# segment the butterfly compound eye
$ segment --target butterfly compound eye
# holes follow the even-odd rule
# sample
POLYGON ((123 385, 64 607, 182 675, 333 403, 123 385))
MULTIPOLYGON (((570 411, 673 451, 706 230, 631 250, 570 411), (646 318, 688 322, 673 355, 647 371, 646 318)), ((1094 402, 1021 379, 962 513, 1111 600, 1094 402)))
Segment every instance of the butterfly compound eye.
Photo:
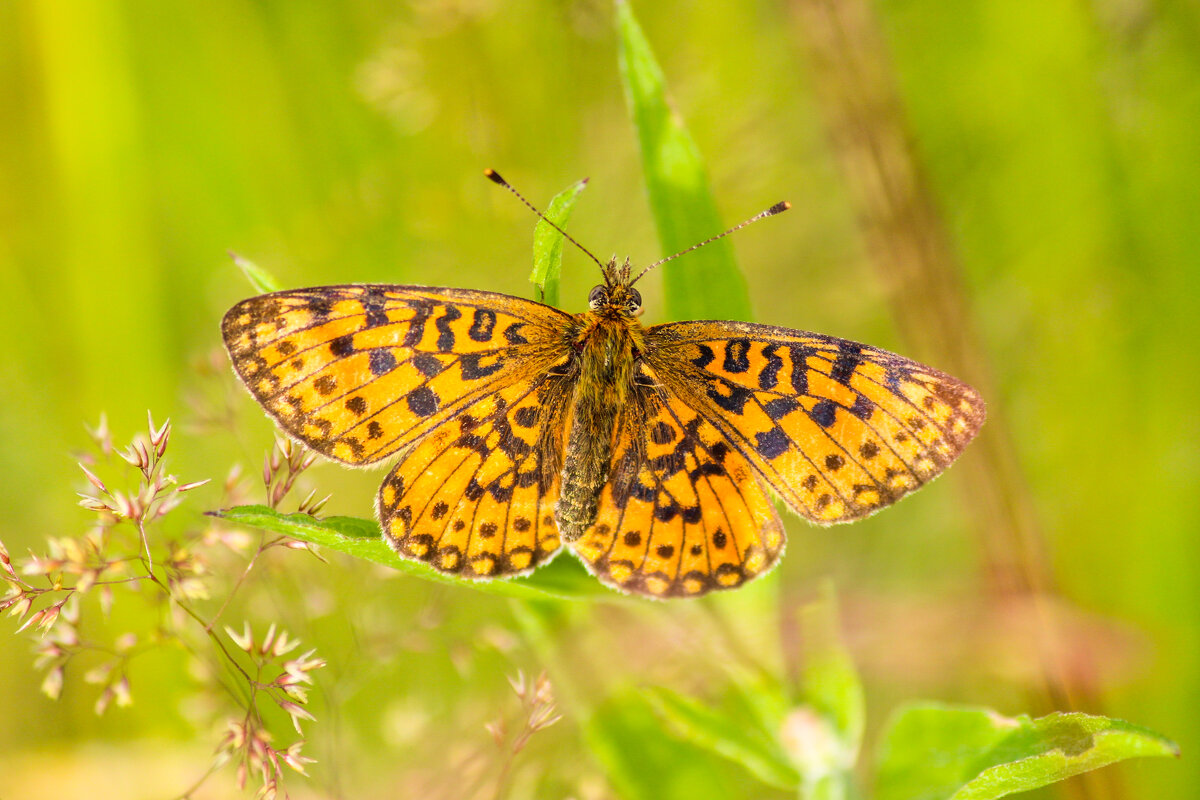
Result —
POLYGON ((606 286, 598 285, 590 291, 588 300, 590 309, 594 311, 599 309, 608 301, 608 294, 606 286))
POLYGON ((632 315, 640 315, 642 308, 642 299, 640 293, 635 289, 629 289, 628 312, 632 315))

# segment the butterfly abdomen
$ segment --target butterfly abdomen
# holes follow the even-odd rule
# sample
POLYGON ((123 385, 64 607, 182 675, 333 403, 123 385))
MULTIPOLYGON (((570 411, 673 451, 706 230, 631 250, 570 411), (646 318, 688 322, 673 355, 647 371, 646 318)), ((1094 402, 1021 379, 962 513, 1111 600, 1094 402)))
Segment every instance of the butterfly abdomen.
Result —
POLYGON ((576 541, 595 522, 600 495, 609 478, 616 428, 623 409, 627 406, 633 386, 634 361, 640 340, 641 328, 634 322, 587 313, 580 316, 583 326, 575 341, 577 380, 570 410, 567 444, 564 456, 560 497, 556 506, 556 518, 563 540, 576 541))

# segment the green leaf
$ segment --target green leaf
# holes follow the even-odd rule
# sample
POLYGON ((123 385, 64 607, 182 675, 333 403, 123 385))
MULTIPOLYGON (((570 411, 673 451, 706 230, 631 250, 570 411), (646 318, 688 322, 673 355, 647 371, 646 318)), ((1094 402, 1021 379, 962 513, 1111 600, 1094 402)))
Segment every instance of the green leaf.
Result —
MULTIPOLYGON (((559 281, 561 270, 564 235, 540 218, 534 232, 534 266, 529 280, 541 291, 540 301, 557 307, 559 300, 559 281)), ((555 196, 544 212, 545 217, 561 228, 565 228, 575 203, 588 182, 586 178, 577 182, 555 196)))
POLYGON ((253 262, 231 251, 229 255, 255 289, 261 293, 269 293, 279 291, 282 287, 273 275, 253 262))
POLYGON ((664 735, 662 723, 633 690, 616 693, 597 706, 583 721, 583 731, 588 751, 604 768, 606 779, 612 784, 616 795, 624 800, 692 800, 709 797, 732 798, 749 796, 762 798, 761 789, 749 795, 745 792, 743 780, 720 760, 711 758, 708 752, 689 743, 664 735))
POLYGON ((473 581, 454 577, 438 571, 426 564, 400 557, 384 540, 376 521, 350 517, 331 517, 320 519, 304 514, 284 514, 265 506, 241 506, 210 513, 228 521, 292 537, 352 556, 388 566, 412 576, 495 594, 528 599, 616 599, 621 596, 606 589, 572 557, 560 557, 527 576, 504 580, 473 581))
MULTIPOLYGON (((662 71, 628 3, 619 0, 616 4, 619 64, 627 101, 639 142, 649 199, 665 256, 674 254, 724 231, 697 146, 678 115, 669 105, 662 71)), ((747 285, 737 267, 729 240, 720 240, 661 267, 666 290, 665 313, 672 319, 752 318, 747 285)))
POLYGON ((661 687, 655 687, 644 690, 644 697, 654 710, 670 727, 678 737, 739 764, 763 782, 780 788, 793 790, 800 784, 800 776, 790 764, 776 741, 760 729, 747 724, 748 720, 732 716, 713 709, 696 700, 661 687))
POLYGON ((1077 713, 1054 713, 1034 720, 1026 716, 1007 718, 986 709, 958 708, 936 705, 906 706, 895 715, 882 740, 876 795, 881 800, 988 800, 1044 786, 1125 759, 1141 756, 1178 756, 1178 746, 1159 734, 1123 721, 1077 713))

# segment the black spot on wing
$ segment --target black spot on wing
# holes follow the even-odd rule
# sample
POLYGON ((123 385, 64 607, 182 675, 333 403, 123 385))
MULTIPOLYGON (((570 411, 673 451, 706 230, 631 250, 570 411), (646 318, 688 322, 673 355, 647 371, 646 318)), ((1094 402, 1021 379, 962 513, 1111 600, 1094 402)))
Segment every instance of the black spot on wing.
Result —
POLYGON ((464 354, 460 359, 460 367, 463 378, 467 380, 477 380, 491 375, 500 370, 504 365, 504 360, 494 355, 470 354, 464 354))
POLYGON ((330 341, 329 346, 330 352, 334 357, 339 358, 348 356, 355 351, 352 334, 347 334, 338 337, 330 341))
POLYGON ((865 395, 858 394, 856 397, 854 405, 850 410, 851 413, 860 419, 865 421, 869 421, 873 415, 875 406, 865 395))
POLYGON ((504 336, 507 342, 514 345, 527 344, 528 340, 520 333, 521 328, 524 327, 524 323, 513 323, 507 326, 504 331, 504 336))
POLYGON ((397 365, 397 361, 394 355, 389 349, 383 348, 371 350, 369 358, 369 364, 372 374, 376 376, 381 376, 395 369, 397 365))
POLYGON ((696 358, 692 359, 692 363, 699 368, 703 368, 716 359, 712 348, 705 344, 697 344, 697 349, 699 350, 699 354, 696 358))
POLYGON ((789 347, 792 364, 791 377, 792 387, 796 394, 805 395, 809 394, 807 378, 807 358, 814 353, 813 349, 805 345, 793 344, 789 347))
POLYGON ((407 404, 414 413, 420 416, 429 416, 437 412, 439 405, 439 397, 429 386, 423 386, 416 389, 407 395, 407 404))
POLYGON ((764 404, 764 410, 771 419, 777 422, 793 411, 800 407, 798 402, 790 397, 778 397, 764 404))
POLYGON ((783 365, 783 360, 776 352, 777 346, 773 345, 769 345, 763 348, 763 355, 767 362, 765 366, 760 370, 758 377, 758 383, 761 388, 766 389, 772 389, 778 384, 778 374, 783 365))
POLYGON ((669 522, 679 514, 680 510, 676 504, 669 502, 658 506, 654 510, 655 519, 661 522, 669 522))
POLYGON ((743 338, 730 340, 725 343, 725 352, 722 367, 726 372, 739 374, 746 372, 749 368, 749 360, 748 356, 750 344, 748 339, 743 338))
POLYGON ((312 298, 307 306, 313 318, 314 322, 323 322, 332 312, 334 298, 317 295, 312 298))
POLYGON ((388 324, 390 321, 385 309, 386 299, 379 287, 372 287, 366 291, 361 301, 365 314, 365 322, 368 327, 376 327, 388 324))
POLYGON ((523 406, 514 411, 514 422, 519 426, 525 428, 531 428, 535 426, 538 418, 538 409, 533 406, 523 406))
POLYGON ((438 350, 444 352, 451 352, 454 348, 456 337, 450 325, 454 321, 461 318, 462 314, 458 309, 452 306, 447 306, 443 315, 435 321, 435 325, 439 333, 437 344, 438 350))
POLYGON ((402 343, 404 347, 412 348, 417 346, 424 336, 425 326, 432 313, 433 308, 432 303, 425 301, 413 301, 408 304, 413 310, 414 314, 402 343))
POLYGON ((838 354, 833 364, 830 375, 832 379, 848 387, 849 382, 855 370, 862 362, 861 354, 862 350, 861 346, 855 343, 843 341, 838 345, 838 354))
POLYGON ((810 417, 820 426, 826 428, 830 427, 836 419, 836 405, 831 401, 827 399, 823 399, 816 403, 809 413, 810 417))
POLYGON ((753 396, 750 390, 725 381, 711 383, 707 390, 707 394, 717 405, 725 410, 735 414, 742 414, 746 404, 753 396))
POLYGON ((496 321, 496 314, 492 310, 481 308, 475 310, 473 321, 468 333, 469 337, 474 341, 479 342, 487 342, 491 340, 496 321))
POLYGON ((778 428, 773 428, 768 431, 756 434, 756 450, 764 457, 770 459, 776 458, 786 452, 790 445, 790 441, 784 432, 778 428))
POLYGON ((659 445, 671 443, 675 438, 675 429, 663 421, 659 421, 650 429, 650 437, 652 442, 659 445))
POLYGON ((412 359, 412 363, 415 368, 426 377, 433 377, 439 374, 442 369, 442 362, 436 357, 427 353, 417 353, 412 359))

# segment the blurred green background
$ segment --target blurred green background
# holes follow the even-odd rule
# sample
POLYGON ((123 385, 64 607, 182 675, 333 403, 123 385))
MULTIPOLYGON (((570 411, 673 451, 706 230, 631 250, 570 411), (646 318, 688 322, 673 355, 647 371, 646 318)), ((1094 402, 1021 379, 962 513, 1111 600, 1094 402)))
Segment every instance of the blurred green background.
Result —
MULTIPOLYGON (((457 0, 386 4, 347 0, 217 0, 203 4, 141 0, 19 0, 0 4, 0 329, 6 347, 0 363, 0 535, 15 556, 88 525, 74 493, 85 485, 72 455, 103 411, 120 443, 143 427, 146 409, 175 421, 171 468, 184 479, 223 478, 236 461, 256 474, 272 430, 223 365, 217 322, 231 303, 254 293, 225 253, 232 249, 268 269, 286 286, 373 281, 474 287, 528 296, 533 216, 480 174, 493 166, 537 204, 585 174, 592 179, 571 217, 570 232, 603 258, 613 253, 644 263, 660 255, 618 73, 610 3, 594 0, 457 0)), ((1185 759, 1123 763, 1080 797, 1185 797, 1200 783, 1200 503, 1200 362, 1191 343, 1200 332, 1200 11, 1182 0, 879 2, 867 6, 886 46, 886 79, 896 91, 917 165, 955 259, 994 419, 1006 433, 1039 554, 1061 593, 1050 622, 1085 711, 1126 718, 1174 737, 1185 759)), ((607 687, 588 698, 563 693, 564 721, 541 735, 519 763, 525 786, 559 787, 545 796, 612 797, 603 762, 582 740, 578 716, 638 681, 719 694, 731 641, 748 660, 787 670, 789 608, 831 574, 841 596, 847 640, 866 681, 871 733, 898 701, 921 697, 1032 712, 1040 683, 1026 614, 997 606, 985 588, 990 555, 971 527, 971 495, 955 469, 932 487, 864 523, 822 531, 790 517, 788 556, 768 580, 710 604, 574 604, 546 614, 555 658, 530 643, 528 610, 491 595, 407 579, 338 558, 327 566, 274 555, 244 613, 256 623, 279 619, 330 662, 309 730, 316 779, 293 781, 293 796, 467 796, 458 776, 491 770, 485 723, 516 708, 504 676, 549 668, 560 686, 607 687), (712 613, 731 623, 732 639, 713 634, 712 613)), ((734 242, 759 321, 830 333, 937 361, 936 347, 905 337, 859 221, 864 216, 821 110, 823 71, 812 55, 810 0, 701 4, 669 0, 635 5, 681 113, 706 159, 719 208, 730 225, 782 198, 795 210, 739 234, 734 242)), ((58 704, 39 694, 28 641, 5 623, 0 644, 0 796, 78 796, 112 786, 114 796, 176 796, 207 767, 220 718, 195 689, 182 654, 158 656, 133 669, 134 705, 96 718, 90 691, 74 675, 58 704), (136 776, 145 795, 119 788, 136 776)), ((367 517, 380 475, 320 466, 308 475, 338 513, 367 517)), ((565 308, 578 312, 596 278, 592 262, 568 250, 561 291, 565 308)), ((731 767, 723 796, 769 796, 731 767)), ((646 321, 663 321, 661 291, 649 280, 646 321)), ((184 506, 192 515, 220 503, 216 487, 184 506)))

